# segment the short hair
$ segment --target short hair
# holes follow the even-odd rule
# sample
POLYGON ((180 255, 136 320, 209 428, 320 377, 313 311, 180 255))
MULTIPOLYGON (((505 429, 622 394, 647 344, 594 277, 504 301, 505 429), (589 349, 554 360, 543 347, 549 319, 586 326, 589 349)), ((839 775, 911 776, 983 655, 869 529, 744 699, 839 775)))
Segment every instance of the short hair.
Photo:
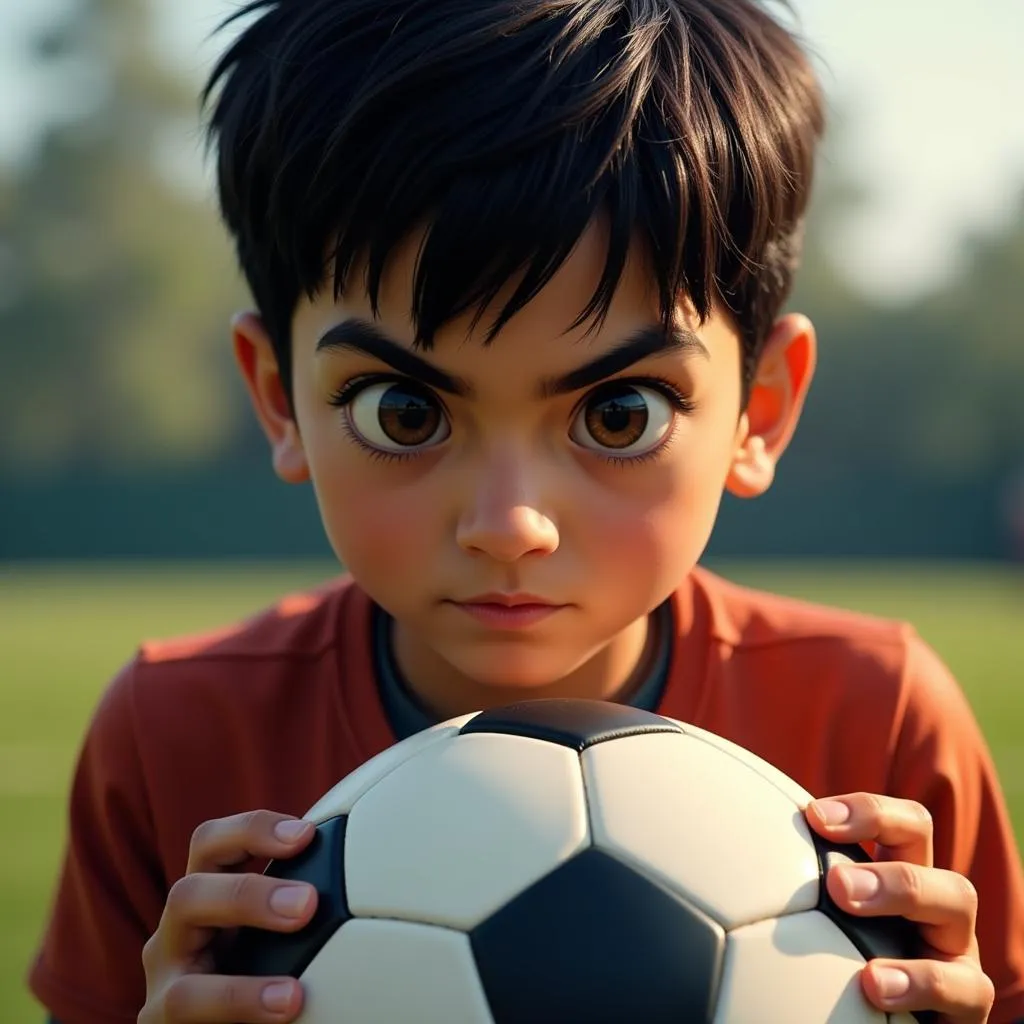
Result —
POLYGON ((417 228, 427 229, 415 272, 412 312, 417 345, 429 350, 438 329, 455 316, 488 308, 513 280, 516 286, 487 331, 487 342, 550 281, 590 223, 603 216, 608 228, 607 258, 597 288, 573 328, 605 317, 633 241, 643 243, 667 327, 684 293, 703 322, 717 300, 731 311, 742 342, 745 397, 770 328, 788 297, 797 268, 818 143, 824 130, 824 102, 815 73, 797 38, 753 0, 252 0, 222 25, 256 14, 217 62, 201 97, 211 112, 206 139, 215 150, 219 205, 255 302, 268 328, 286 391, 291 397, 291 322, 300 296, 315 297, 332 279, 337 298, 355 261, 366 259, 365 289, 376 315, 381 277, 391 252, 417 228))

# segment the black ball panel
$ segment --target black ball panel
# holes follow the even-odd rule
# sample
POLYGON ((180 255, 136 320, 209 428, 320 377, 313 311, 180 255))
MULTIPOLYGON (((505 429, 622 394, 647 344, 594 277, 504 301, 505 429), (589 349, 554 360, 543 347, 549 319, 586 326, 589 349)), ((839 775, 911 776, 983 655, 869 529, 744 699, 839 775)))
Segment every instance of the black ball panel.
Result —
POLYGON ((580 751, 601 742, 633 735, 661 732, 683 733, 683 729, 675 723, 654 713, 610 702, 578 699, 544 699, 526 701, 482 712, 461 727, 460 734, 485 733, 511 734, 555 743, 580 751))
POLYGON ((700 1024, 713 1018, 724 961, 726 937, 723 928, 665 888, 609 854, 590 847, 540 880, 471 932, 470 941, 495 1024, 620 1024, 630 1020, 649 1024, 700 1024))
MULTIPOLYGON (((870 863, 872 859, 861 846, 854 844, 836 844, 812 833, 820 865, 821 879, 819 900, 817 909, 831 919, 866 960, 878 958, 895 959, 912 959, 920 955, 922 941, 917 925, 903 918, 890 916, 864 917, 851 915, 836 904, 827 891, 826 880, 828 873, 834 865, 848 863, 870 863)), ((922 1024, 933 1024, 937 1016, 928 1012, 920 1012, 913 1015, 922 1024)))
POLYGON ((818 909, 827 916, 842 930, 865 959, 913 957, 921 942, 916 926, 900 917, 860 917, 851 915, 838 906, 827 892, 825 880, 830 869, 837 864, 850 863, 871 863, 871 858, 863 848, 857 845, 831 843, 814 834, 814 837, 822 877, 818 909))
POLYGON ((218 971, 227 974, 257 976, 289 976, 298 978, 335 931, 351 917, 346 900, 344 870, 344 843, 347 817, 336 817, 318 824, 314 837, 303 851, 293 859, 272 861, 263 873, 272 877, 311 884, 318 892, 318 905, 311 922, 298 932, 280 933, 254 928, 242 928, 227 946, 220 960, 218 971))

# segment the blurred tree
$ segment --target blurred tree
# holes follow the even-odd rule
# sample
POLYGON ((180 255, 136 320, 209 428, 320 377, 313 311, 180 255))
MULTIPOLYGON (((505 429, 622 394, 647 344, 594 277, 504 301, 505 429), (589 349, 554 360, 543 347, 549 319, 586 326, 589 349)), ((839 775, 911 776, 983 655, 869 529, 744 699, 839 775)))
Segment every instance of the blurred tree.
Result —
POLYGON ((931 449, 932 460, 963 476, 986 469, 1003 470, 1024 465, 1024 292, 1024 189, 1002 228, 988 235, 976 235, 964 241, 962 273, 912 311, 929 338, 934 339, 935 359, 915 405, 914 434, 923 450, 931 449))
POLYGON ((70 464, 108 466, 211 458, 231 443, 239 420, 237 397, 227 370, 226 317, 243 295, 227 242, 211 206, 189 191, 168 167, 182 146, 200 146, 194 86, 163 66, 152 50, 151 12, 145 0, 80 0, 35 43, 35 57, 49 67, 49 78, 74 114, 47 127, 35 157, 25 166, 4 169, 0 182, 0 465, 9 473, 51 474, 70 464))
POLYGON ((833 257, 848 219, 856 216, 869 193, 846 173, 845 147, 854 136, 845 129, 856 110, 841 107, 832 113, 832 130, 824 145, 801 271, 790 307, 809 313, 818 330, 820 352, 817 376, 791 459, 825 475, 904 477, 941 485, 977 481, 982 487, 1024 460, 1024 329, 1024 302, 1019 284, 1024 278, 1024 193, 1004 224, 991 233, 963 239, 959 274, 919 297, 894 305, 880 305, 854 289, 837 269, 833 257))
POLYGON ((928 293, 895 307, 874 307, 867 301, 822 331, 822 356, 815 396, 804 431, 819 453, 841 454, 845 471, 868 474, 878 471, 936 483, 961 484, 974 480, 984 487, 1024 460, 1024 330, 1024 303, 1019 282, 1024 280, 1024 194, 1017 210, 997 232, 965 241, 960 273, 928 293))

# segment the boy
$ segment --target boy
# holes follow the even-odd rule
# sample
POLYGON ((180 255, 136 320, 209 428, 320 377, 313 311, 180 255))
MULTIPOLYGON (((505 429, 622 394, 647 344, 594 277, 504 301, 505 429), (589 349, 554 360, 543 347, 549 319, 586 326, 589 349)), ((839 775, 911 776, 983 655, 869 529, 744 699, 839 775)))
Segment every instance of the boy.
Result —
POLYGON ((351 576, 217 634, 145 646, 108 689, 87 735, 72 789, 69 844, 52 919, 30 979, 35 993, 62 1024, 294 1020, 302 992, 294 979, 229 979, 215 973, 216 933, 244 924, 295 930, 313 914, 314 893, 257 875, 267 858, 293 856, 311 837, 297 817, 337 780, 397 739, 453 714, 532 696, 586 696, 632 703, 704 726, 762 755, 820 797, 807 813, 812 827, 831 838, 877 844, 879 863, 829 876, 833 897, 859 915, 900 914, 922 924, 921 959, 870 964, 862 973, 865 998, 884 1010, 931 1009, 959 1024, 1024 1019, 1024 882, 999 784, 964 698, 942 664, 910 628, 747 591, 697 568, 724 490, 750 498, 765 492, 796 425, 816 364, 815 332, 803 316, 779 316, 791 284, 823 115, 817 82, 794 39, 751 0, 256 0, 244 12, 256 16, 212 74, 221 205, 259 311, 234 320, 234 352, 282 480, 313 483, 329 541, 351 576))

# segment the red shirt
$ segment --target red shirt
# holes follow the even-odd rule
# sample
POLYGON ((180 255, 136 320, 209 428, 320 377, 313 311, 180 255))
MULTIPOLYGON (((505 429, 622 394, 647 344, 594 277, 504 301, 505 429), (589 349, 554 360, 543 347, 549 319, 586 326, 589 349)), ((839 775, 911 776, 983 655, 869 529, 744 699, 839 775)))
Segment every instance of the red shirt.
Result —
MULTIPOLYGON (((86 737, 72 786, 68 845, 48 929, 29 977, 32 990, 62 1024, 134 1023, 146 996, 140 951, 158 923, 169 887, 184 872, 191 833, 201 821, 261 807, 301 816, 338 780, 395 741, 379 698, 372 670, 369 598, 345 578, 318 591, 286 598, 268 611, 236 627, 195 637, 145 645, 105 692, 86 737)), ((980 894, 978 930, 983 965, 998 989, 992 1024, 1024 1018, 1024 876, 1005 804, 986 745, 963 694, 940 660, 908 626, 743 589, 698 568, 673 598, 677 629, 668 680, 659 711, 730 739, 772 763, 817 797, 863 790, 915 799, 929 808, 935 823, 935 864, 968 875, 980 894)))

